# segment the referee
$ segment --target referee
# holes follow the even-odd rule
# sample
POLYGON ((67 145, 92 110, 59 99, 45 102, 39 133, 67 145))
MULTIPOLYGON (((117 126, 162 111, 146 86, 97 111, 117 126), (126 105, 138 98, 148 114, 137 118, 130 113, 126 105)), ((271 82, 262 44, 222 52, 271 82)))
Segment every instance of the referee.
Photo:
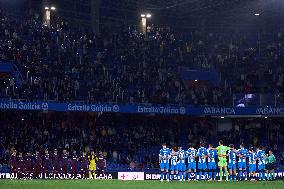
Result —
POLYGON ((274 178, 275 174, 274 176, 274 171, 275 167, 276 159, 272 151, 273 150, 269 150, 269 153, 267 159, 266 157, 267 166, 266 164, 267 168, 266 168, 268 172, 266 173, 268 173, 267 178, 268 180, 272 180, 276 179, 274 178))

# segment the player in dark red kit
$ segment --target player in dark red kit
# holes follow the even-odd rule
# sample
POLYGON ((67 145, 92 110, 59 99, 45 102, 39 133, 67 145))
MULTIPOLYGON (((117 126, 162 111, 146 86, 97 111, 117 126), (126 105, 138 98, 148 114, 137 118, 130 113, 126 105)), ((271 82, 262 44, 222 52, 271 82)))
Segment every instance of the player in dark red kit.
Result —
POLYGON ((50 172, 49 172, 51 164, 51 157, 50 157, 48 149, 46 149, 45 152, 43 159, 43 168, 44 178, 50 178, 50 172))
POLYGON ((81 177, 83 179, 87 179, 88 177, 88 166, 89 164, 88 159, 86 153, 87 152, 82 152, 82 155, 80 157, 80 161, 81 177))
POLYGON ((20 152, 17 159, 18 176, 19 180, 20 179, 24 178, 25 173, 25 169, 24 162, 23 154, 24 153, 20 152))
POLYGON ((60 165, 59 164, 59 157, 57 149, 54 149, 54 152, 52 156, 52 162, 53 170, 52 168, 53 172, 53 178, 59 178, 60 165))
POLYGON ((17 178, 17 159, 16 154, 17 156, 17 152, 18 151, 14 150, 13 151, 10 158, 9 162, 10 168, 10 178, 17 178))
POLYGON ((72 154, 71 161, 71 178, 75 179, 76 177, 77 179, 78 169, 78 157, 76 151, 74 150, 72 154))
POLYGON ((28 179, 32 178, 32 159, 30 151, 29 153, 28 151, 25 157, 25 164, 24 162, 25 168, 25 178, 30 178, 28 179))
POLYGON ((97 157, 98 157, 97 168, 98 173, 98 177, 104 177, 105 175, 106 161, 104 156, 101 151, 100 151, 97 157))
POLYGON ((36 151, 34 156, 34 160, 33 173, 34 178, 40 178, 40 176, 42 169, 42 159, 40 155, 39 151, 36 151))
POLYGON ((68 178, 68 155, 66 149, 64 149, 62 154, 61 161, 61 177, 64 178, 68 178))

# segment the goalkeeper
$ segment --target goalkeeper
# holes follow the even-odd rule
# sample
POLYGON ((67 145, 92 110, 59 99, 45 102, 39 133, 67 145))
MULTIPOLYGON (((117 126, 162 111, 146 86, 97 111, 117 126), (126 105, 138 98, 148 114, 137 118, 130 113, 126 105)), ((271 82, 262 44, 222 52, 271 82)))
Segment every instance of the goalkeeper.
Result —
POLYGON ((216 148, 218 156, 218 166, 220 170, 220 181, 222 181, 223 173, 223 169, 224 169, 226 177, 227 182, 228 180, 228 175, 227 164, 227 160, 226 155, 227 157, 227 151, 231 149, 232 148, 223 145, 223 141, 221 139, 219 142, 219 146, 217 147, 216 148))

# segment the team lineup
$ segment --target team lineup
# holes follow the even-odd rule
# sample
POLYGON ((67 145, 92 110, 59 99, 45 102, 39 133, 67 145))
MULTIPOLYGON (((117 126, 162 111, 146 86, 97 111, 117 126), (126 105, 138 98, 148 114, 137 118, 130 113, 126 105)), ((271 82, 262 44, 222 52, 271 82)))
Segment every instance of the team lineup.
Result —
POLYGON ((51 178, 58 179, 74 179, 78 178, 85 179, 93 179, 97 178, 96 173, 100 176, 104 176, 106 166, 106 162, 105 158, 101 152, 95 153, 93 149, 88 153, 82 151, 80 157, 75 150, 69 153, 65 148, 60 154, 56 148, 51 152, 47 149, 42 153, 36 149, 35 154, 32 155, 30 151, 24 154, 23 152, 18 152, 13 148, 13 152, 9 161, 10 171, 10 179, 51 179, 51 178))
POLYGON ((171 149, 167 148, 166 143, 162 144, 162 148, 159 153, 159 157, 161 173, 161 182, 165 179, 168 181, 177 180, 181 181, 190 180, 206 180, 210 181, 217 180, 217 176, 219 177, 218 181, 222 181, 224 176, 227 181, 232 181, 255 180, 261 181, 268 180, 274 180, 275 178, 274 172, 276 159, 271 149, 267 155, 263 148, 259 147, 246 149, 244 144, 240 144, 240 149, 235 149, 234 145, 225 146, 222 140, 219 141, 219 146, 215 148, 210 143, 207 149, 204 143, 201 142, 199 148, 195 149, 193 144, 189 144, 189 150, 184 150, 180 147, 171 149), (219 173, 216 172, 219 168, 219 173))

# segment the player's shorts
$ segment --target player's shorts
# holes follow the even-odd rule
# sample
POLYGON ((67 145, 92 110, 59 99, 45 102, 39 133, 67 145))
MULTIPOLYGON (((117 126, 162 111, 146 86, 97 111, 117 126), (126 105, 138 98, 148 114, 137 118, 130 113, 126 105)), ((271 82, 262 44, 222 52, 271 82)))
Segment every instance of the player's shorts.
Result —
POLYGON ((244 162, 238 162, 238 168, 241 169, 246 169, 246 163, 244 162))
POLYGON ((256 170, 256 164, 249 164, 249 171, 251 172, 255 172, 256 170))
POLYGON ((181 171, 185 171, 186 170, 186 166, 185 163, 179 163, 178 166, 178 170, 181 171))
POLYGON ((225 158, 220 157, 218 163, 219 168, 220 167, 224 167, 227 166, 227 159, 225 158))
POLYGON ((208 168, 209 170, 213 170, 217 169, 216 163, 214 162, 208 162, 208 168))
POLYGON ((275 168, 275 163, 270 163, 266 164, 266 169, 270 171, 270 170, 274 170, 275 168))
POLYGON ((96 169, 96 165, 89 165, 89 170, 91 171, 95 171, 96 169))
POLYGON ((188 164, 188 168, 189 170, 193 170, 196 169, 196 162, 191 162, 189 163, 188 164))
POLYGON ((163 169, 168 170, 169 168, 169 163, 160 163, 160 169, 163 169))
POLYGON ((207 168, 207 167, 206 163, 198 163, 198 169, 201 170, 206 170, 207 168))
POLYGON ((237 168, 235 163, 229 163, 228 168, 231 170, 236 170, 237 168))
POLYGON ((177 172, 179 169, 179 165, 178 164, 176 165, 171 165, 170 170, 170 171, 177 172))
POLYGON ((265 170, 265 164, 261 163, 263 164, 258 164, 258 170, 265 170))

